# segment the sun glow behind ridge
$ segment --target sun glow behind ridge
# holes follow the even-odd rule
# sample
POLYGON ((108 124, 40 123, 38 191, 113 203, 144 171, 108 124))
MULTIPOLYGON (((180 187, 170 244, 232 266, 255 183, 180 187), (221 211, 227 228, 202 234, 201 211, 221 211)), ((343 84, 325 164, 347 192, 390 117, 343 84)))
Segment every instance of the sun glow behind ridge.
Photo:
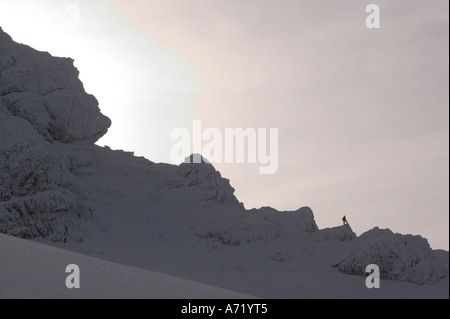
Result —
POLYGON ((75 5, 68 1, 62 1, 56 5, 46 1, 26 1, 20 0, 12 2, 1 1, 0 19, 2 28, 13 37, 15 41, 26 44, 38 50, 46 51, 55 56, 70 57, 80 72, 80 78, 87 92, 98 98, 100 110, 111 119, 113 124, 109 131, 97 144, 107 145, 115 149, 124 149, 158 162, 169 162, 169 143, 170 131, 177 126, 185 126, 190 123, 195 113, 191 97, 201 90, 195 79, 195 73, 192 67, 179 55, 157 42, 148 31, 141 28, 126 16, 118 5, 108 1, 77 1, 75 5), (73 4, 78 10, 79 26, 68 25, 73 4))

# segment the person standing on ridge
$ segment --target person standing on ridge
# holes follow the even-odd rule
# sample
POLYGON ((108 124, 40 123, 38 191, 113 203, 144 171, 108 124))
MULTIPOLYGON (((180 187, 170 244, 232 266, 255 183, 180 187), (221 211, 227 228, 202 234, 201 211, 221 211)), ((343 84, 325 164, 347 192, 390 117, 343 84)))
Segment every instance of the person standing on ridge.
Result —
POLYGON ((348 224, 348 222, 345 215, 344 215, 342 219, 344 225, 347 224, 348 224))

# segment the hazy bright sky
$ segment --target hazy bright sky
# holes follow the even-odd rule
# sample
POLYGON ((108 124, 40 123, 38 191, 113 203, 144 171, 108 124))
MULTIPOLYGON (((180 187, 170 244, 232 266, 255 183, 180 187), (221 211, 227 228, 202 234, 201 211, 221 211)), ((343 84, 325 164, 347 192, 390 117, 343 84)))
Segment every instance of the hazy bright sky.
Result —
POLYGON ((175 142, 170 140, 170 132, 177 127, 192 128, 193 119, 201 119, 203 128, 279 128, 279 169, 275 175, 259 175, 259 164, 214 164, 236 189, 236 195, 248 208, 270 206, 282 210, 292 210, 304 206, 312 207, 319 228, 340 225, 344 213, 355 232, 360 233, 377 226, 402 233, 420 234, 428 239, 433 248, 449 248, 449 48, 448 0, 345 1, 325 0, 74 0, 0 0, 0 26, 17 41, 54 55, 73 57, 87 91, 98 98, 102 112, 114 121, 110 131, 99 143, 117 149, 131 150, 155 162, 170 162, 170 150, 175 142), (371 3, 379 4, 381 11, 381 29, 367 29, 365 7, 371 3), (72 14, 79 11, 79 25, 72 14))

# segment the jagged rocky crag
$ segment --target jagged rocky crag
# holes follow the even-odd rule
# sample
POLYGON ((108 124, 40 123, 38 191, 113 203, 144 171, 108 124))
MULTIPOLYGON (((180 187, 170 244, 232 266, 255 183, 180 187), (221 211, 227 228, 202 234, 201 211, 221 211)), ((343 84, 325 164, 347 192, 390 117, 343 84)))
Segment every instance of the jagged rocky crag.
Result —
POLYGON ((448 254, 437 253, 431 249, 426 240, 418 236, 394 234, 388 230, 373 229, 359 237, 347 226, 318 230, 312 210, 308 206, 292 212, 282 212, 269 208, 246 210, 236 197, 230 184, 210 163, 184 163, 180 165, 157 164, 129 153, 98 146, 94 144, 108 129, 112 122, 100 112, 96 98, 86 93, 71 59, 55 57, 15 42, 0 29, 0 232, 28 239, 39 238, 62 243, 78 243, 89 240, 94 244, 99 237, 103 241, 116 240, 123 244, 125 237, 137 254, 144 252, 147 244, 163 243, 171 247, 190 245, 206 246, 208 253, 195 255, 199 262, 206 261, 211 251, 229 251, 251 244, 264 254, 261 261, 282 265, 298 263, 298 267, 317 252, 322 244, 337 243, 342 253, 328 264, 342 272, 354 275, 364 275, 365 266, 370 263, 380 264, 381 278, 423 284, 432 284, 448 276, 448 254), (136 246, 137 241, 144 247, 139 250, 136 246))
POLYGON ((89 156, 84 149, 87 145, 91 145, 106 132, 110 124, 110 120, 100 113, 97 100, 93 96, 86 93, 70 58, 56 58, 47 53, 37 51, 27 46, 16 43, 0 29, 0 201, 0 231, 25 238, 43 237, 58 241, 66 241, 70 233, 74 240, 81 240, 80 232, 86 228, 86 221, 94 219, 95 208, 90 203, 77 177, 77 173, 90 165, 89 156))

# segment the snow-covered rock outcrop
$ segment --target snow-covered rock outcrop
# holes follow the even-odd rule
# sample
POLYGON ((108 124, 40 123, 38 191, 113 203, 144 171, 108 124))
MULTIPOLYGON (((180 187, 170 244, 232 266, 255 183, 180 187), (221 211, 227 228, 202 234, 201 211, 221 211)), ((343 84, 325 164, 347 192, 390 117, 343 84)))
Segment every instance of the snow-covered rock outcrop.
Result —
POLYGON ((214 166, 198 154, 194 154, 184 160, 186 161, 178 166, 178 173, 182 178, 177 185, 179 187, 189 187, 196 186, 200 198, 202 198, 207 201, 212 201, 228 203, 238 205, 242 205, 234 195, 234 189, 230 184, 228 179, 222 178, 220 172, 215 169, 214 166), (193 160, 197 157, 200 157, 196 160, 193 160))
POLYGON ((67 143, 78 141, 87 141, 93 143, 105 134, 111 123, 109 119, 100 112, 97 101, 94 96, 86 93, 81 82, 78 78, 79 72, 73 65, 73 60, 68 58, 61 58, 53 57, 49 53, 37 51, 27 46, 16 43, 0 29, 0 94, 4 118, 8 114, 22 118, 32 125, 36 132, 49 142, 57 141, 67 143))
POLYGON ((317 241, 338 240, 343 241, 347 241, 355 239, 357 237, 356 235, 348 224, 343 225, 335 227, 322 229, 315 233, 313 238, 317 241))
POLYGON ((319 229, 315 221, 313 212, 310 207, 303 207, 295 211, 285 211, 281 212, 270 207, 263 207, 259 209, 252 209, 248 212, 258 216, 259 216, 268 221, 281 228, 291 227, 299 231, 303 231, 309 233, 317 231, 319 229))
POLYGON ((284 233, 297 235, 301 237, 318 230, 312 211, 309 207, 303 207, 295 211, 283 211, 281 212, 269 207, 264 207, 259 209, 254 209, 247 211, 242 208, 231 210, 229 209, 225 212, 218 211, 218 214, 203 215, 201 220, 197 220, 191 225, 193 233, 198 237, 229 246, 237 246, 256 243, 266 245, 280 237, 284 233))
POLYGON ((56 241, 82 241, 81 235, 89 226, 94 217, 95 208, 77 177, 90 165, 90 157, 84 150, 84 145, 92 144, 105 133, 110 125, 110 120, 100 113, 97 100, 93 96, 86 93, 70 58, 56 58, 47 53, 37 51, 27 46, 16 43, 0 29, 0 231, 25 238, 43 237, 56 241))
POLYGON ((448 275, 449 271, 448 262, 448 255, 445 257, 431 249, 426 239, 419 236, 395 234, 388 229, 379 229, 377 227, 364 233, 356 241, 359 245, 350 251, 347 256, 334 265, 344 273, 355 275, 365 275, 366 266, 370 264, 375 264, 379 266, 381 279, 385 279, 416 283, 421 284, 432 284, 448 275))

